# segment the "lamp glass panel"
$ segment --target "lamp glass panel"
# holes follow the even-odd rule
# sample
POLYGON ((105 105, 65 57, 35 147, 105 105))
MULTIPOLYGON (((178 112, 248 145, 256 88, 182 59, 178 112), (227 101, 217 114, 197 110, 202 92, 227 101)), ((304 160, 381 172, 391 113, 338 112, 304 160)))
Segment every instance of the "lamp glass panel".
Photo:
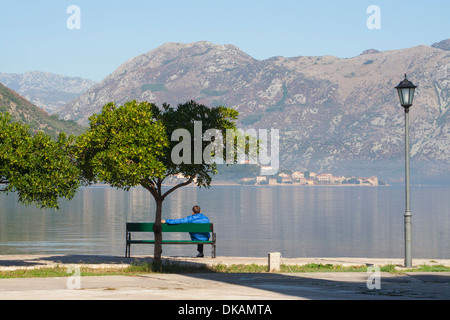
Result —
POLYGON ((402 89, 403 101, 404 105, 409 105, 410 103, 409 104, 410 98, 410 92, 409 88, 404 88, 402 89))
POLYGON ((404 105, 403 100, 403 98, 402 89, 397 89, 400 101, 400 104, 403 105, 404 105))
POLYGON ((412 105, 413 104, 413 100, 415 88, 410 88, 409 93, 409 105, 412 105))

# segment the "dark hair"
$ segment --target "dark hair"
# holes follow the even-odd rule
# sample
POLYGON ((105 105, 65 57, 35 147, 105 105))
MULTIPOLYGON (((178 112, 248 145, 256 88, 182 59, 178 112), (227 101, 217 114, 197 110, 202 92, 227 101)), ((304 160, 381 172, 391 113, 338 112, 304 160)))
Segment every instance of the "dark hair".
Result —
POLYGON ((192 211, 196 214, 201 212, 201 210, 199 206, 198 205, 194 205, 196 206, 193 206, 192 211))

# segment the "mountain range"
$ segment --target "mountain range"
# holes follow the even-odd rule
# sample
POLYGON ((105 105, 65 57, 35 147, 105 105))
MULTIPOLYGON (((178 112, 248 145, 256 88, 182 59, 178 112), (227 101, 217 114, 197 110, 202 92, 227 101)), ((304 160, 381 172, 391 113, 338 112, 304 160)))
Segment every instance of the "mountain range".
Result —
POLYGON ((258 61, 232 44, 219 45, 204 41, 192 43, 168 43, 125 62, 101 82, 86 84, 86 91, 53 111, 63 119, 75 121, 86 127, 89 116, 100 111, 102 106, 111 101, 121 104, 132 99, 176 105, 192 99, 209 106, 222 105, 236 109, 240 114, 239 127, 245 129, 280 129, 280 169, 307 170, 347 175, 378 176, 390 182, 402 180, 404 167, 404 113, 394 88, 405 76, 418 86, 410 115, 411 157, 412 183, 448 182, 450 165, 450 130, 449 119, 450 93, 449 88, 450 38, 434 44, 381 52, 370 48, 352 59, 329 56, 274 57, 258 61))
POLYGON ((85 128, 72 121, 61 120, 57 115, 50 115, 47 112, 36 106, 13 90, 0 83, 0 112, 8 112, 11 116, 12 121, 28 125, 31 132, 42 131, 55 138, 57 137, 59 133, 64 132, 69 135, 72 134, 77 135, 83 132, 85 128))
POLYGON ((71 77, 54 74, 47 72, 33 71, 21 74, 15 73, 4 73, 0 72, 0 82, 9 88, 15 91, 35 105, 50 113, 63 106, 68 102, 76 98, 97 83, 91 80, 78 77, 71 77))

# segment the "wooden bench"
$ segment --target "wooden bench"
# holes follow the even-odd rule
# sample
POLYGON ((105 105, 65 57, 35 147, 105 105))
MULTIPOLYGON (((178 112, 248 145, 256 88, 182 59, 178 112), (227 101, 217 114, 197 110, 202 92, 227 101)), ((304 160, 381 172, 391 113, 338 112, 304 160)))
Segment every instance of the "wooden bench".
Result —
MULTIPOLYGON (((162 224, 162 233, 170 232, 187 233, 191 232, 198 233, 211 233, 210 240, 206 241, 182 240, 162 240, 162 244, 212 244, 212 257, 216 258, 216 235, 214 232, 213 223, 186 223, 184 224, 178 224, 174 225, 162 224)), ((156 240, 133 240, 130 234, 140 232, 149 232, 153 233, 153 227, 154 223, 134 223, 126 222, 126 244, 125 257, 130 257, 130 250, 131 244, 154 244, 156 240)))

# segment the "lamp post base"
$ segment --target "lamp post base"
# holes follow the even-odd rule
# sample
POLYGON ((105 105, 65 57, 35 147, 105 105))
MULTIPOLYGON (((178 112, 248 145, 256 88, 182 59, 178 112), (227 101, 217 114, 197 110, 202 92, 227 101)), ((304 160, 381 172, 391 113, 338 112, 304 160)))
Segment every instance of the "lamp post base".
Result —
POLYGON ((406 211, 404 216, 405 232, 405 267, 408 268, 412 268, 412 256, 411 252, 412 244, 411 230, 412 226, 412 216, 411 212, 407 211, 406 211))

